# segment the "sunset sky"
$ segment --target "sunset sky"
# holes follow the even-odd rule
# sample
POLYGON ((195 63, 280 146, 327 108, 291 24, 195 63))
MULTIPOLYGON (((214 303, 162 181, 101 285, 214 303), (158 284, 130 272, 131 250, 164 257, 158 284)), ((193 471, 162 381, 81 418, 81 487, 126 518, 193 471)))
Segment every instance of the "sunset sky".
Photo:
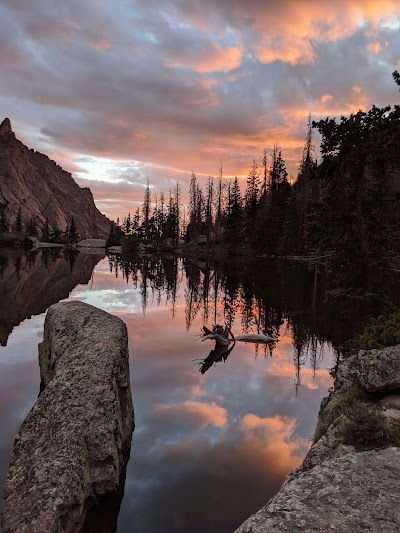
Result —
POLYGON ((186 193, 192 169, 202 179, 217 174, 221 158, 225 176, 245 176, 254 158, 260 162, 264 147, 270 153, 274 144, 279 146, 294 178, 301 155, 308 113, 315 119, 346 114, 375 105, 400 104, 400 95, 390 73, 400 66, 400 6, 398 0, 287 1, 243 0, 70 0, 0 0, 0 119, 10 117, 16 135, 27 145, 47 154, 71 172, 80 186, 90 186, 100 210, 115 218, 135 209, 135 202, 141 200, 147 175, 154 190, 167 192, 177 179, 186 193))

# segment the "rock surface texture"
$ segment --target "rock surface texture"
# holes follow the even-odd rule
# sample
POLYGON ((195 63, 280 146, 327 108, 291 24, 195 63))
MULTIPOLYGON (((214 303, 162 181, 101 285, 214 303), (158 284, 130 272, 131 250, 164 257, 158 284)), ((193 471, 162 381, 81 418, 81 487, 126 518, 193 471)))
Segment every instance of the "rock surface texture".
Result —
MULTIPOLYGON (((315 442, 300 467, 289 474, 278 493, 260 510, 245 521, 234 533, 301 532, 326 532, 355 533, 368 532, 393 533, 400 530, 400 420, 400 345, 380 350, 362 351, 343 361, 337 371, 334 389, 321 405, 315 442), (382 427, 382 440, 372 445, 349 444, 345 439, 360 438, 361 426, 373 417, 382 427), (354 419, 360 424, 349 438, 349 427, 354 428, 354 419), (353 418, 353 413, 358 413, 358 419, 353 418)), ((367 426, 366 439, 371 435, 371 428, 367 426)))
POLYGON ((55 532, 76 533, 82 531, 87 513, 103 497, 119 489, 130 447, 134 423, 130 384, 127 333, 125 324, 118 318, 82 302, 67 302, 53 305, 48 311, 45 322, 44 341, 38 347, 43 391, 17 433, 5 488, 5 504, 1 516, 4 533, 32 533, 55 532))
POLYGON ((20 208, 23 228, 33 216, 39 228, 43 227, 44 220, 48 220, 50 230, 57 228, 62 232, 69 226, 73 216, 80 238, 107 238, 111 222, 96 208, 90 188, 80 188, 70 174, 45 155, 28 148, 15 137, 9 119, 5 119, 0 125, 0 203, 7 206, 8 217, 12 225, 15 221, 20 208))

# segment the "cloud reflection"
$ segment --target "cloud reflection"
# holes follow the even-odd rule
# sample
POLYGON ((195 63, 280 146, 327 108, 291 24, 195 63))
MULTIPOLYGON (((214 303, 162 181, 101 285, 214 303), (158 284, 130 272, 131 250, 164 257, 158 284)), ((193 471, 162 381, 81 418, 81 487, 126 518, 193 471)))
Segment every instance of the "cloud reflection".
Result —
MULTIPOLYGON (((181 285, 177 286, 174 305, 162 288, 160 301, 155 286, 147 286, 147 309, 143 312, 143 280, 129 276, 128 281, 119 273, 117 278, 107 259, 97 265, 90 284, 76 287, 70 299, 83 299, 121 317, 128 324, 131 380, 136 417, 136 425, 118 531, 183 531, 204 532, 231 531, 275 493, 287 472, 300 463, 314 431, 320 399, 325 395, 331 380, 327 370, 331 364, 329 356, 320 362, 321 370, 315 373, 305 364, 303 368, 303 381, 297 396, 294 385, 295 369, 293 363, 294 348, 291 327, 285 322, 280 325, 279 341, 271 356, 264 357, 261 350, 256 357, 254 346, 238 343, 226 363, 220 363, 204 376, 200 374, 194 360, 202 357, 209 348, 197 340, 204 318, 201 312, 194 315, 187 330, 186 275, 178 262, 181 285)), ((1 442, 4 473, 12 438, 20 421, 35 399, 39 385, 36 355, 37 332, 43 321, 42 315, 33 321, 26 321, 11 335, 9 347, 3 350, 0 395, 2 427, 8 429, 1 442), (17 364, 12 360, 11 351, 19 356, 17 364)), ((243 327, 240 303, 232 324, 232 330, 237 334, 243 327)), ((267 285, 268 305, 279 307, 277 296, 267 285)), ((263 272, 273 286, 282 287, 275 279, 275 272, 263 272)), ((286 304, 289 309, 291 301, 296 301, 297 293, 288 292, 286 304)), ((295 278, 297 290, 302 290, 297 270, 295 278)), ((300 293, 299 301, 308 302, 300 293)))

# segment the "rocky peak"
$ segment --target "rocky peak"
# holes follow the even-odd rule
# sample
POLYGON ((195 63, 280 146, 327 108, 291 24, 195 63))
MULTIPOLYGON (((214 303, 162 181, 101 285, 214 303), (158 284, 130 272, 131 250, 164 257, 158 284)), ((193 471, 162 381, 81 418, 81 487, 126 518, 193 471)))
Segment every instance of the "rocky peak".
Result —
POLYGON ((8 135, 13 134, 13 129, 12 131, 11 123, 9 118, 5 118, 0 125, 0 135, 8 135))
POLYGON ((82 188, 75 182, 70 173, 65 171, 56 163, 43 154, 28 148, 20 141, 16 137, 12 130, 10 121, 7 117, 0 125, 0 203, 7 204, 7 217, 10 227, 14 226, 19 212, 21 217, 23 232, 31 219, 35 222, 40 234, 46 222, 51 231, 58 230, 62 232, 68 228, 73 217, 81 239, 107 238, 111 222, 97 210, 92 194, 88 188, 82 188))

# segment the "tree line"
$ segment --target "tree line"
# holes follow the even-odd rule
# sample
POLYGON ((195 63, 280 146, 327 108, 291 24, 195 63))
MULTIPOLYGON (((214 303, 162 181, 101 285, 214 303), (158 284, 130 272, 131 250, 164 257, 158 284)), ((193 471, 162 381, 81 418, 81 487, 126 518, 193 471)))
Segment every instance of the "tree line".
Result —
MULTIPOLYGON (((191 176, 187 209, 182 208, 180 184, 171 189, 167 203, 162 193, 159 198, 152 196, 149 181, 146 187, 142 206, 112 229, 114 240, 119 239, 121 228, 126 246, 134 248, 139 243, 155 245, 186 243, 189 249, 199 247, 213 250, 218 246, 228 254, 244 254, 251 253, 271 256, 311 256, 324 259, 335 274, 337 286, 355 286, 370 290, 387 278, 388 269, 393 272, 399 269, 400 233, 400 106, 379 108, 374 106, 367 112, 361 111, 339 119, 329 118, 315 122, 308 120, 304 146, 296 180, 289 180, 285 162, 281 151, 275 146, 270 157, 265 149, 261 161, 254 160, 243 188, 238 178, 224 179, 222 163, 217 178, 210 178, 203 187, 193 171, 191 176), (318 160, 312 138, 316 129, 321 135, 320 156, 318 160)), ((392 78, 400 86, 400 75, 395 71, 392 78)))
POLYGON ((0 205, 0 242, 1 240, 1 234, 6 235, 11 233, 15 242, 21 242, 30 237, 38 238, 43 242, 69 245, 76 244, 80 239, 75 220, 72 215, 70 222, 64 230, 60 230, 54 223, 51 227, 47 218, 42 223, 38 223, 36 216, 29 217, 24 223, 20 207, 14 220, 10 216, 7 202, 0 205))

